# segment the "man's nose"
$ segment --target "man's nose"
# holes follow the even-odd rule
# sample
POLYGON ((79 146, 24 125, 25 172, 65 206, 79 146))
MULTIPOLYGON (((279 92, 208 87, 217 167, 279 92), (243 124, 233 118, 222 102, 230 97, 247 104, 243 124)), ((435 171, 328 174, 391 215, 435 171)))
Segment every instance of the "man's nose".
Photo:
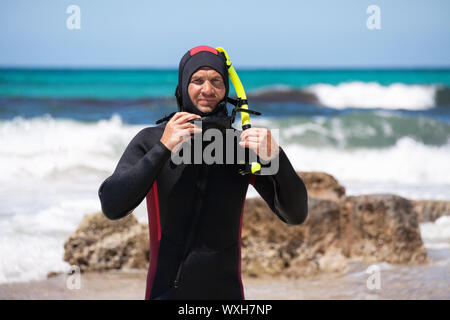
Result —
POLYGON ((211 83, 209 81, 205 81, 202 89, 202 93, 204 94, 211 95, 213 93, 213 89, 211 83))

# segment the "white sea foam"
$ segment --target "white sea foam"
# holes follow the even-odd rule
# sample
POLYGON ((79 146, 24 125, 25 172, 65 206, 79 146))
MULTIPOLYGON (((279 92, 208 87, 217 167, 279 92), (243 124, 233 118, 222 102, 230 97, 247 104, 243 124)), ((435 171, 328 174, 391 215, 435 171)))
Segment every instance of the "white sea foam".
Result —
POLYGON ((76 178, 81 171, 109 171, 116 161, 124 147, 143 126, 124 125, 119 116, 115 115, 110 119, 91 123, 85 123, 73 120, 57 119, 47 116, 30 119, 17 117, 10 121, 0 121, 0 168, 1 172, 0 181, 12 179, 36 177, 37 178, 54 178, 62 175, 66 175, 71 171, 75 174, 69 178, 76 178))
POLYGON ((296 169, 302 171, 322 171, 333 175, 342 184, 346 187, 349 194, 381 192, 395 193, 409 198, 428 199, 450 199, 450 160, 450 143, 442 147, 427 146, 408 137, 403 137, 392 147, 381 149, 360 148, 353 150, 348 150, 332 147, 315 148, 298 145, 288 145, 283 148, 296 169))
POLYGON ((429 249, 450 249, 450 216, 442 216, 433 222, 429 222, 420 224, 420 229, 422 238, 424 242, 424 246, 429 249))
POLYGON ((346 82, 335 85, 321 83, 308 86, 302 90, 315 94, 321 104, 332 108, 341 109, 349 107, 358 108, 374 108, 419 110, 432 108, 435 104, 435 95, 438 88, 433 85, 408 85, 400 83, 396 83, 386 86, 384 86, 376 82, 362 82, 357 81, 353 82, 346 82))
POLYGON ((96 199, 74 199, 70 200, 57 201, 52 205, 32 213, 23 212, 8 216, 2 216, 0 220, 0 253, 2 257, 0 261, 0 283, 35 280, 44 279, 49 271, 64 272, 69 269, 69 265, 63 261, 64 250, 63 245, 68 236, 75 230, 84 215, 98 210, 98 205, 96 199))
POLYGON ((2 204, 0 210, 0 282, 25 281, 44 278, 49 271, 65 271, 69 266, 62 259, 64 253, 63 244, 67 238, 77 227, 84 215, 101 210, 97 194, 98 186, 114 169, 124 149, 131 139, 143 126, 124 125, 119 116, 114 115, 110 120, 88 123, 45 116, 29 119, 17 117, 9 121, 0 121, 0 200, 2 204))

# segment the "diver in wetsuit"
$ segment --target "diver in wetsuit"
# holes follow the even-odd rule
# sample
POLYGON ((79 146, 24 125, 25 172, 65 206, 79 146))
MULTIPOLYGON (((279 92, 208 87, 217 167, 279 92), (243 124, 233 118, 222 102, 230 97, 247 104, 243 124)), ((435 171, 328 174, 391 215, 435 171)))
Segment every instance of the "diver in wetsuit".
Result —
POLYGON ((202 131, 189 120, 201 119, 219 119, 218 123, 227 123, 229 117, 226 105, 229 89, 228 71, 224 55, 212 47, 201 46, 189 50, 180 60, 178 85, 176 89, 178 112, 165 118, 166 123, 157 126, 144 128, 129 143, 114 171, 100 186, 98 192, 103 212, 108 219, 115 220, 128 216, 146 197, 150 237, 150 261, 147 279, 146 299, 245 299, 241 276, 241 234, 243 209, 248 185, 252 184, 274 213, 285 223, 295 225, 303 223, 308 215, 307 191, 303 182, 296 173, 282 148, 278 146, 266 128, 251 128, 239 133, 241 141, 234 146, 250 150, 262 157, 263 142, 270 150, 262 159, 269 162, 278 156, 279 166, 278 171, 271 175, 240 174, 241 163, 225 164, 174 164, 171 157, 182 141, 186 141, 194 134, 202 131))

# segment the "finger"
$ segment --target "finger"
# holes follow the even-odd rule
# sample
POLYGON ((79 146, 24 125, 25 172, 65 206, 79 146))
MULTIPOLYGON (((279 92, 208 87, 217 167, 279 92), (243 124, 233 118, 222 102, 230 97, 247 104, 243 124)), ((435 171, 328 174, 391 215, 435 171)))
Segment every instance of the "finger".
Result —
POLYGON ((192 134, 201 133, 202 131, 202 129, 197 127, 190 127, 192 128, 183 129, 180 133, 183 137, 188 136, 190 136, 192 134))
POLYGON ((246 145, 248 145, 248 147, 252 149, 257 150, 260 148, 260 144, 255 142, 248 141, 247 143, 246 141, 246 145))
POLYGON ((255 134, 248 134, 250 135, 243 136, 241 139, 241 141, 247 141, 245 140, 253 141, 257 142, 261 140, 261 137, 255 134))
POLYGON ((241 138, 245 138, 245 137, 250 135, 252 136, 256 136, 258 135, 260 130, 258 129, 260 128, 252 128, 254 127, 250 128, 246 130, 244 130, 241 134, 241 138))
POLYGON ((173 117, 168 121, 171 123, 175 123, 179 118, 188 114, 190 113, 187 112, 176 112, 173 117))
POLYGON ((191 123, 187 122, 184 123, 175 125, 177 126, 177 128, 181 129, 185 129, 195 127, 195 125, 191 123))
POLYGON ((193 121, 194 119, 194 121, 198 119, 196 116, 182 116, 184 117, 180 117, 176 122, 177 125, 187 123, 194 124, 193 121))
POLYGON ((249 130, 251 129, 246 129, 248 130, 243 131, 240 136, 241 140, 244 140, 249 134, 249 130))
POLYGON ((245 138, 240 141, 244 141, 259 142, 261 141, 261 138, 258 136, 246 136, 245 138))
POLYGON ((198 134, 196 133, 200 133, 202 132, 202 128, 194 127, 195 128, 189 129, 191 133, 198 134))
POLYGON ((186 113, 178 118, 175 122, 175 123, 180 124, 184 123, 192 119, 200 118, 200 116, 196 114, 188 113, 186 113))
POLYGON ((248 141, 242 141, 238 143, 242 146, 241 147, 249 148, 255 151, 256 153, 259 149, 259 143, 248 141))
POLYGON ((184 114, 188 113, 186 112, 176 112, 172 118, 171 118, 169 122, 173 122, 178 119, 178 118, 184 114))

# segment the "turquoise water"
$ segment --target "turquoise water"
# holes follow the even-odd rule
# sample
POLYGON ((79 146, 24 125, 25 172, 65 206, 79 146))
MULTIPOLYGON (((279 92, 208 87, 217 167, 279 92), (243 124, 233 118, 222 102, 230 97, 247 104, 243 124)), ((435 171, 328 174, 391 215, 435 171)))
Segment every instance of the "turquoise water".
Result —
MULTIPOLYGON (((249 95, 250 106, 264 114, 261 118, 251 117, 257 125, 260 119, 267 120, 264 124, 274 128, 292 129, 284 135, 287 142, 303 146, 351 148, 384 148, 393 146, 403 138, 407 137, 428 146, 446 146, 450 138, 450 70, 239 70, 239 75, 249 95), (305 99, 307 94, 314 99, 305 99)), ((177 70, 66 70, 0 69, 0 120, 10 121, 16 117, 30 119, 47 115, 56 119, 68 119, 84 122, 96 122, 110 119, 116 113, 125 124, 144 124, 151 125, 166 114, 176 110, 176 103, 173 94, 177 81, 177 70)))
MULTIPOLYGON (((177 81, 177 70, 45 70, 28 70, 0 69, 0 97, 21 97, 96 98, 103 99, 124 98, 172 97, 177 81)), ((432 84, 450 88, 450 70, 241 70, 237 69, 239 75, 248 92, 270 86, 284 85, 299 89, 312 84, 323 83, 334 85, 345 82, 361 81, 366 82, 376 82, 383 86, 387 86, 394 83, 413 84, 432 84)))

